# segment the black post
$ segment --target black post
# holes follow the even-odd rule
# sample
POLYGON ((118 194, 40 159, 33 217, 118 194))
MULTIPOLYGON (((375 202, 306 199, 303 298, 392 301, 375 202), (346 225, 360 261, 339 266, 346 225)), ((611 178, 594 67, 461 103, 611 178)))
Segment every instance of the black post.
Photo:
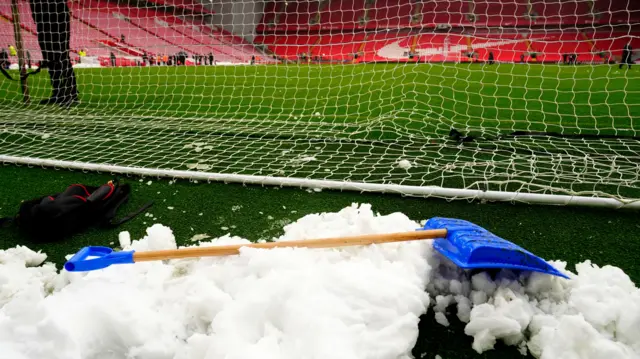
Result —
POLYGON ((18 58, 19 67, 20 75, 20 82, 23 95, 23 99, 25 104, 30 104, 30 98, 27 80, 27 71, 25 63, 25 56, 24 49, 22 43, 19 12, 17 0, 12 0, 11 4, 12 10, 13 21, 14 29, 14 33, 18 58))

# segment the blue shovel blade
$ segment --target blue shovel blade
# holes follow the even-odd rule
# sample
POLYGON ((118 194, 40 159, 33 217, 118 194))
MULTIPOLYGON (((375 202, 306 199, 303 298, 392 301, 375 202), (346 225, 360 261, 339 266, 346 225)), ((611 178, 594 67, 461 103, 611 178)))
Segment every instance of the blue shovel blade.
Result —
POLYGON ((465 269, 498 268, 539 272, 570 279, 566 275, 556 269, 543 259, 512 243, 493 234, 479 226, 465 220, 435 217, 426 222, 424 229, 447 229, 447 237, 434 240, 433 247, 440 253, 458 266, 465 269))
POLYGON ((90 246, 83 248, 70 259, 66 262, 64 267, 68 272, 90 271, 105 268, 113 264, 134 263, 133 256, 134 251, 128 251, 114 252, 110 247, 90 246))

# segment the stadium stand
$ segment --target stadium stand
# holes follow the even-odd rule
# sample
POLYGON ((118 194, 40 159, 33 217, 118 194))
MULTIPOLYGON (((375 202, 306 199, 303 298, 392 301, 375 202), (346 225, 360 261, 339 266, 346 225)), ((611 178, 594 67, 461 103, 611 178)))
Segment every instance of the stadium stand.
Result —
MULTIPOLYGON (((71 38, 72 60, 79 60, 77 53, 84 49, 88 57, 97 57, 101 63, 110 64, 109 57, 112 52, 117 58, 117 65, 141 65, 142 55, 154 56, 173 55, 183 50, 189 55, 188 64, 194 63, 192 56, 213 54, 215 60, 219 63, 248 63, 254 55, 266 62, 274 62, 251 44, 240 37, 196 22, 179 18, 174 13, 163 12, 161 7, 139 8, 121 5, 104 0, 73 0, 68 3, 72 14, 72 34, 71 38)), ((31 54, 33 61, 39 62, 42 58, 37 40, 35 27, 27 0, 20 0, 19 4, 25 49, 31 54)), ((14 39, 10 2, 1 2, 0 7, 0 34, 3 39, 14 39)), ((210 13, 204 6, 198 5, 196 0, 155 0, 154 3, 184 8, 189 10, 210 13)), ((18 59, 10 59, 15 63, 18 59)))
MULTIPOLYGON (((613 28, 618 23, 640 23, 640 1, 620 0, 366 0, 340 1, 336 0, 292 1, 271 0, 266 2, 262 19, 256 30, 255 44, 264 45, 269 52, 282 59, 298 61, 303 53, 310 61, 351 62, 394 61, 467 61, 486 59, 489 52, 493 52, 497 62, 519 62, 522 56, 529 62, 559 62, 565 54, 577 53, 581 62, 602 62, 619 55, 627 37, 620 36, 638 32, 638 28, 622 30, 613 28)), ((69 3, 72 13, 72 51, 76 54, 83 48, 88 56, 100 58, 106 64, 111 53, 120 58, 140 58, 144 53, 156 57, 184 52, 189 55, 188 64, 193 64, 192 56, 213 54, 217 62, 246 63, 254 56, 265 62, 276 62, 239 36, 208 26, 194 18, 179 17, 176 12, 164 11, 164 5, 209 15, 213 11, 196 0, 150 0, 155 6, 142 8, 122 5, 106 0, 73 0, 69 3)), ((26 48, 35 62, 41 59, 28 3, 20 0, 19 4, 26 48)), ((11 9, 8 1, 0 4, 0 33, 3 38, 12 39, 11 9)), ((117 64, 138 64, 129 60, 117 64)))
POLYGON ((214 12, 196 0, 148 0, 151 2, 157 4, 161 6, 169 6, 188 10, 193 12, 202 13, 214 13, 214 12))
MULTIPOLYGON (((37 41, 37 37, 33 34, 29 32, 25 32, 23 35, 23 42, 25 43, 25 47, 29 50, 30 55, 34 63, 42 60, 42 56, 40 50, 32 50, 35 49, 40 49, 37 41)), ((0 16, 0 38, 5 39, 13 39, 13 25, 8 19, 3 16, 0 16)), ((9 45, 9 41, 3 41, 0 45, 5 48, 9 45)), ((15 62, 18 59, 12 58, 11 61, 15 62)))
POLYGON ((266 4, 264 20, 258 28, 257 42, 265 45, 279 57, 296 62, 304 52, 312 61, 353 62, 398 61, 466 61, 485 60, 492 51, 497 62, 562 62, 565 54, 576 54, 578 62, 607 62, 611 56, 619 56, 623 45, 632 35, 640 33, 640 1, 619 0, 458 0, 357 0, 352 2, 330 1, 290 2, 285 6, 282 1, 271 1, 266 4), (639 25, 621 30, 612 28, 619 23, 639 25))
POLYGON ((365 0, 356 0, 352 1, 331 1, 325 10, 321 12, 320 19, 320 24, 324 24, 323 29, 326 29, 328 23, 328 28, 345 29, 351 29, 355 28, 360 20, 359 20, 364 14, 365 4, 365 0))

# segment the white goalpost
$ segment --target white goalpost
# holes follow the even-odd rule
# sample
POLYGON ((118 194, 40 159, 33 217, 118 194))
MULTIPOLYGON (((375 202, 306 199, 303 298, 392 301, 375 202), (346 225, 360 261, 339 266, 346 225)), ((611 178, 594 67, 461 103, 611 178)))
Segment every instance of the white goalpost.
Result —
MULTIPOLYGON (((70 58, 78 82, 79 102, 76 106, 38 105, 38 101, 51 95, 50 69, 29 77, 30 104, 24 106, 19 82, 0 81, 0 163, 136 175, 262 185, 386 193, 437 198, 640 209, 640 73, 634 64, 640 44, 640 6, 633 1, 593 0, 424 0, 295 1, 75 0, 68 2, 71 22, 70 58)), ((0 46, 19 43, 27 62, 9 54, 7 71, 13 75, 35 68, 43 58, 28 0, 14 0, 21 24, 15 25, 10 6, 0 5, 0 46)))

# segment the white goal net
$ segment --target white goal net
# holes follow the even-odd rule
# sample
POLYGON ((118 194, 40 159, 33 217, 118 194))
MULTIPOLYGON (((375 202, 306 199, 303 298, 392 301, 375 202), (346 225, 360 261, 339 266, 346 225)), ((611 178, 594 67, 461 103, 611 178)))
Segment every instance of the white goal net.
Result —
MULTIPOLYGON (((576 196, 575 202, 617 206, 640 195, 640 66, 636 66, 640 44, 640 2, 632 0, 416 0, 296 1, 98 0, 50 1, 59 5, 36 6, 43 0, 13 0, 0 3, 0 62, 12 78, 35 71, 44 60, 50 65, 24 82, 0 80, 0 161, 137 174, 254 183, 349 189, 456 198, 480 197, 499 200, 553 201, 544 195, 576 196), (58 13, 65 3, 69 14, 58 13)), ((560 197, 556 203, 567 203, 569 197, 560 197)))

